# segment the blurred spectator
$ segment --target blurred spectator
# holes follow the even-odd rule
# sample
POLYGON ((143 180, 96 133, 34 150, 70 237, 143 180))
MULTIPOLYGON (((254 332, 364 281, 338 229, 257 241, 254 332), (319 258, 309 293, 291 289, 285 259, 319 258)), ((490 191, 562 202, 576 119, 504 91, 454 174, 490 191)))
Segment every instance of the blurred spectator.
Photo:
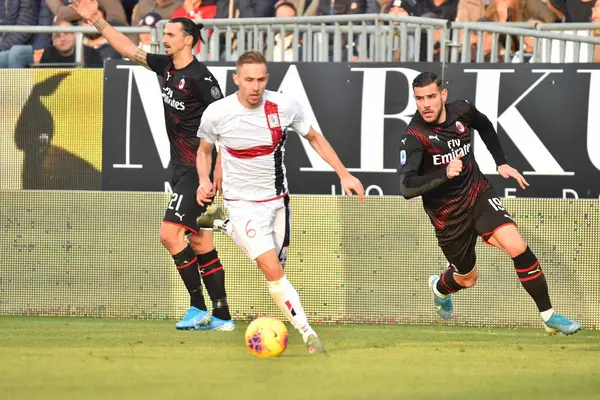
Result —
MULTIPOLYGON (((0 68, 19 68, 32 62, 32 50, 30 44, 34 35, 27 33, 4 33, 0 32, 0 68)), ((38 0, 4 0, 0 8, 0 25, 37 25, 39 13, 40 4, 38 0)))
MULTIPOLYGON (((33 64, 39 64, 42 55, 45 48, 51 45, 51 33, 40 33, 34 35, 32 46, 33 56, 33 64)), ((38 26, 50 26, 53 24, 55 16, 50 10, 47 4, 44 0, 40 0, 40 15, 38 21, 38 26)))
MULTIPOLYGON (((45 49, 41 59, 40 64, 75 64, 75 33, 59 33, 57 32, 52 34, 52 41, 53 45, 45 49)), ((88 46, 83 46, 83 58, 85 67, 99 68, 103 68, 103 61, 100 53, 96 50, 88 46)), ((74 26, 72 22, 63 21, 57 20, 54 25, 57 26, 69 27, 74 26)))
MULTIPOLYGON (((147 26, 152 28, 156 28, 158 23, 162 18, 159 14, 153 12, 145 15, 139 22, 139 26, 147 26)), ((154 52, 151 46, 151 33, 139 33, 139 42, 138 47, 147 52, 154 52)))
POLYGON ((393 0, 388 4, 387 13, 393 15, 407 15, 421 17, 444 19, 454 21, 456 18, 459 0, 393 0))
MULTIPOLYGON (((105 38, 98 32, 88 33, 84 34, 84 45, 91 47, 97 50, 100 54, 103 60, 112 59, 122 59, 121 55, 117 51, 113 49, 105 38)), ((94 25, 89 21, 83 19, 79 21, 79 25, 85 27, 94 27, 94 25)), ((99 6, 98 9, 103 16, 106 21, 107 18, 106 11, 103 6, 99 6)), ((111 25, 115 26, 119 26, 119 22, 110 21, 111 25)))
POLYGON ((184 17, 189 18, 193 20, 202 19, 213 19, 216 14, 217 5, 216 4, 216 0, 184 0, 183 5, 174 11, 171 18, 184 17))
POLYGON ((360 14, 364 14, 366 9, 366 0, 319 0, 319 3, 317 11, 317 15, 321 16, 328 15, 343 15, 360 14))
MULTIPOLYGON (((366 9, 366 0, 319 0, 317 12, 318 16, 351 15, 354 14, 364 14, 366 9)), ((342 60, 347 60, 358 59, 358 50, 355 43, 351 43, 351 51, 349 55, 348 48, 349 46, 347 33, 342 35, 341 50, 341 56, 342 60)), ((329 50, 329 61, 333 61, 334 47, 334 35, 330 33, 328 42, 329 50)))
POLYGON ((484 0, 459 0, 457 8, 457 13, 455 21, 460 22, 475 22, 479 20, 484 17, 485 13, 485 6, 484 0))
MULTIPOLYGON (((595 23, 600 24, 600 0, 596 0, 595 4, 592 10, 591 22, 595 23)), ((594 57, 593 61, 596 62, 600 62, 600 45, 596 45, 595 48, 594 53, 594 57)), ((600 39, 600 29, 596 29, 592 32, 594 37, 599 37, 600 39)))
POLYGON ((531 18, 538 18, 547 23, 551 23, 556 21, 556 15, 540 0, 493 0, 487 8, 485 12, 485 16, 494 22, 524 22, 531 18))
MULTIPOLYGON (((180 17, 187 18, 194 20, 209 19, 213 19, 216 14, 216 0, 184 0, 183 6, 175 10, 171 18, 176 18, 180 17)), ((200 39, 196 46, 196 52, 200 53, 202 42, 200 39)), ((207 33, 209 38, 212 31, 208 29, 207 33)))
MULTIPOLYGON (((275 41, 273 51, 273 61, 280 62, 293 62, 293 50, 292 46, 293 38, 293 32, 288 32, 284 38, 281 37, 281 33, 277 33, 274 38, 275 41)), ((275 4, 275 17, 280 18, 296 17, 298 15, 294 4, 286 0, 281 0, 275 4)))
POLYGON ((551 5, 564 14, 565 22, 590 22, 592 15, 592 9, 594 6, 594 0, 550 0, 551 5))
POLYGON ((366 0, 366 8, 365 13, 368 14, 377 14, 381 12, 381 8, 379 0, 366 0))
POLYGON ((217 0, 217 11, 216 18, 249 18, 274 17, 274 4, 273 0, 217 0))
POLYGON ((409 16, 409 14, 402 6, 402 0, 395 0, 390 3, 389 4, 387 8, 387 14, 394 16, 409 16))
POLYGON ((128 21, 131 26, 135 26, 137 22, 138 21, 132 20, 132 16, 133 10, 137 4, 139 0, 121 0, 121 3, 124 9, 126 17, 128 21))
POLYGON ((319 0, 297 0, 295 3, 297 11, 299 16, 316 16, 318 7, 319 3, 319 0))
MULTIPOLYGON (((66 21, 78 21, 80 18, 78 14, 69 7, 70 0, 45 0, 52 13, 55 15, 57 20, 66 21)), ((103 7, 106 11, 107 16, 107 20, 113 22, 117 21, 123 24, 128 25, 124 9, 120 1, 121 0, 97 0, 99 5, 103 7)))
MULTIPOLYGON (((240 18, 249 18, 274 17, 274 0, 217 0, 217 12, 215 18, 223 19, 240 18)), ((221 59, 227 59, 225 40, 219 40, 219 51, 221 59)), ((231 54, 227 55, 230 57, 236 57, 237 51, 237 38, 234 37, 231 44, 231 54)))
MULTIPOLYGON (((536 62, 536 54, 534 53, 535 47, 535 37, 528 36, 523 38, 523 63, 532 63, 536 62)), ((516 51, 513 57, 513 62, 520 63, 520 51, 516 51)), ((531 18, 526 21, 528 22, 538 24, 544 22, 537 18, 531 18)))
POLYGON ((170 19, 173 13, 179 8, 183 5, 183 0, 140 0, 138 4, 135 6, 132 17, 132 21, 141 21, 143 17, 149 13, 156 13, 160 15, 162 19, 170 19))

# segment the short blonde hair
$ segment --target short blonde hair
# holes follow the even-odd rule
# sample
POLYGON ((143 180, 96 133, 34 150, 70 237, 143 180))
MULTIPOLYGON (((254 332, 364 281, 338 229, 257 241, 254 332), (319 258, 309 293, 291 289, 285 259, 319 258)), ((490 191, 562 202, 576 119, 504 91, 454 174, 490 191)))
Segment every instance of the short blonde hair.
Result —
POLYGON ((238 71, 241 66, 245 64, 262 64, 267 65, 267 61, 265 57, 261 52, 257 51, 248 51, 240 55, 236 63, 236 68, 238 71))

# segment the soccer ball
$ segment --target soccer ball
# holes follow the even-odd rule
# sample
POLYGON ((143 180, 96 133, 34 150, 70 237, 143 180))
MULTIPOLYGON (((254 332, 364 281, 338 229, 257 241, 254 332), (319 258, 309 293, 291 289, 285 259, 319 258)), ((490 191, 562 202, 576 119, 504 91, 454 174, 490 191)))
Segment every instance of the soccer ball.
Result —
POLYGON ((251 353, 256 356, 262 358, 273 357, 277 357, 283 353, 287 346, 288 340, 288 332, 284 323, 278 319, 267 317, 260 317, 251 322, 246 330, 245 335, 246 345, 251 353))

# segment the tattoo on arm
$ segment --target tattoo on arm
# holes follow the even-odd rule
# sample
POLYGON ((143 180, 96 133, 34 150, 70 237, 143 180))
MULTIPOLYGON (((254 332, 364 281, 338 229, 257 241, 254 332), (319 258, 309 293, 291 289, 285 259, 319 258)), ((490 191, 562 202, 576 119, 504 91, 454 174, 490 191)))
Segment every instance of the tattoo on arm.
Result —
POLYGON ((133 61, 143 66, 148 67, 147 58, 147 54, 144 50, 140 49, 138 49, 135 54, 133 58, 133 61))
POLYGON ((100 19, 96 21, 95 20, 94 25, 97 29, 100 32, 109 25, 107 21, 103 19, 100 19))

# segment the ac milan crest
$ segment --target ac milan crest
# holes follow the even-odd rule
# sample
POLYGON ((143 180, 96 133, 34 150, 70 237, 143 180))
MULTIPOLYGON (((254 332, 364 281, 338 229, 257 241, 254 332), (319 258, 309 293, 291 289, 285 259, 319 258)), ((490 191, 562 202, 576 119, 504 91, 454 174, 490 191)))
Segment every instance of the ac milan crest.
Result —
POLYGON ((456 121, 456 126, 457 132, 458 134, 462 134, 465 133, 466 129, 466 128, 460 121, 456 121))

